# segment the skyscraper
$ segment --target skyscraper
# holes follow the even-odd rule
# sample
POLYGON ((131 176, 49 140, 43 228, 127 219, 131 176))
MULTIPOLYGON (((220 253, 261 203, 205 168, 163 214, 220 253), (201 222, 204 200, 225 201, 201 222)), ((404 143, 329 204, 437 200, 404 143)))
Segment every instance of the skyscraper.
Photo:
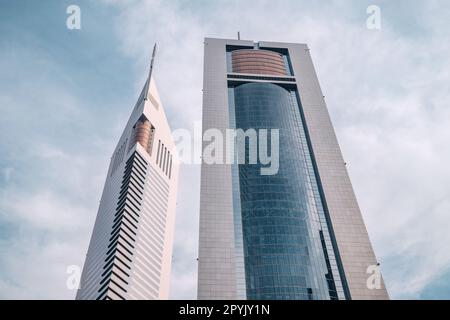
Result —
POLYGON ((80 288, 77 293, 77 299, 167 299, 169 288, 177 188, 178 166, 174 144, 164 110, 152 74, 153 63, 156 46, 155 44, 149 74, 143 89, 121 136, 112 156, 98 212, 81 279, 80 288))
POLYGON ((198 299, 389 299, 381 277, 375 287, 367 284, 372 270, 377 270, 377 262, 361 215, 318 81, 307 44, 260 42, 205 38, 204 48, 203 131, 215 128, 226 134, 226 129, 279 129, 279 168, 276 174, 261 175, 262 164, 202 164, 198 272, 198 299))

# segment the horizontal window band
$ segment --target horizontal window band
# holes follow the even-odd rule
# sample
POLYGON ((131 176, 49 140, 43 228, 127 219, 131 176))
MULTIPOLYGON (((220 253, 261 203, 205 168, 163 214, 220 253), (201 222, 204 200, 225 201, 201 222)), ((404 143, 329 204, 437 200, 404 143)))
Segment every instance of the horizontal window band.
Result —
POLYGON ((140 222, 136 219, 139 218, 140 218, 138 214, 134 213, 135 214, 137 215, 137 218, 131 214, 126 210, 129 208, 125 208, 121 211, 117 211, 115 215, 116 216, 113 222, 115 222, 119 219, 121 219, 126 213, 127 217, 128 217, 132 218, 135 222, 136 223, 138 224, 140 222))
POLYGON ((233 70, 250 69, 269 69, 276 70, 282 72, 287 75, 285 67, 272 64, 262 63, 253 63, 247 62, 249 63, 242 63, 234 65, 232 69, 234 73, 235 72, 237 72, 233 70))
POLYGON ((118 203, 123 200, 123 198, 127 197, 129 195, 134 197, 136 201, 136 202, 140 203, 142 201, 142 197, 137 195, 136 191, 135 193, 134 191, 134 187, 130 187, 128 184, 124 189, 120 191, 119 197, 117 199, 117 203, 118 203), (137 196, 140 199, 136 199, 137 196))
POLYGON ((134 200, 138 205, 139 206, 143 205, 142 204, 143 199, 137 199, 136 196, 132 190, 128 190, 128 192, 123 195, 121 200, 119 197, 118 205, 119 203, 120 202, 124 200, 122 199, 130 199, 130 198, 134 200))
MULTIPOLYGON (((126 292, 128 291, 116 282, 118 281, 115 281, 115 280, 111 278, 110 282, 114 284, 123 291, 124 291, 125 294, 126 292)), ((109 289, 112 290, 112 288, 109 289)))
POLYGON ((98 292, 107 291, 108 289, 108 285, 110 281, 110 278, 108 278, 108 281, 102 285, 100 289, 99 288, 98 292))
POLYGON ((127 264, 123 262, 117 254, 119 254, 125 258, 125 259, 131 263, 133 263, 132 262, 131 258, 130 258, 118 248, 117 248, 111 252, 105 260, 105 261, 108 265, 114 258, 120 259, 118 260, 120 261, 130 269, 127 264))
POLYGON ((121 240, 125 241, 127 245, 128 245, 133 249, 135 249, 135 245, 131 243, 136 241, 135 240, 129 237, 129 235, 123 230, 122 229, 120 233, 119 231, 119 241, 121 240), (129 238, 131 239, 127 239, 127 237, 129 238), (131 240, 133 241, 130 241, 131 240))
POLYGON ((124 175, 122 176, 124 176, 130 173, 130 171, 139 171, 139 173, 145 176, 147 171, 147 168, 145 167, 143 168, 141 164, 139 162, 135 161, 125 168, 124 175))
MULTIPOLYGON (((133 242, 135 242, 135 240, 127 231, 122 228, 122 226, 117 229, 119 231, 114 231, 119 233, 121 232, 129 238, 131 238, 129 239, 133 242)), ((133 244, 132 247, 134 248, 133 244)), ((131 243, 130 244, 131 246, 131 243)))
POLYGON ((145 183, 145 176, 140 175, 140 174, 135 171, 133 171, 130 173, 131 177, 134 177, 144 185, 145 183))
POLYGON ((121 248, 117 248, 117 253, 124 257, 126 261, 125 262, 121 261, 123 260, 122 258, 117 255, 116 254, 116 258, 120 261, 129 269, 130 269, 132 268, 127 265, 129 264, 127 264, 129 262, 132 263, 132 261, 130 257, 129 257, 124 253, 119 249, 121 248), (124 263, 126 262, 127 262, 127 263, 124 263))
POLYGON ((141 204, 140 202, 135 199, 130 195, 128 198, 128 196, 123 198, 122 200, 118 201, 117 206, 119 207, 124 203, 128 201, 129 203, 134 204, 132 205, 136 207, 136 209, 140 210, 141 204), (136 201, 137 203, 137 204, 135 203, 136 201))
POLYGON ((112 252, 117 249, 119 245, 124 249, 132 256, 133 254, 133 252, 125 246, 122 242, 118 241, 119 236, 120 238, 120 232, 115 238, 113 241, 112 239, 110 245, 112 245, 110 249, 108 250, 107 255, 107 256, 112 252))
MULTIPOLYGON (((129 258, 125 257, 127 261, 124 261, 120 256, 116 254, 115 257, 114 262, 119 269, 128 276, 130 276, 128 272, 129 271, 122 270, 122 266, 128 270, 131 271, 131 266, 133 262, 129 258), (120 267, 119 265, 120 262, 120 267)), ((122 256, 124 256, 124 254, 120 251, 115 252, 119 254, 122 256)))
POLYGON ((130 185, 132 186, 137 190, 135 191, 140 193, 139 194, 143 196, 144 185, 140 185, 135 182, 131 180, 129 180, 129 187, 130 185))
POLYGON ((131 248, 128 248, 130 251, 135 249, 134 245, 131 244, 124 236, 124 235, 119 232, 114 240, 113 239, 109 246, 111 246, 113 247, 119 244, 122 244, 125 248, 125 245, 129 246, 131 248), (125 243, 125 244, 121 242, 122 239, 125 243))
MULTIPOLYGON (((125 286, 129 285, 129 282, 124 279, 123 280, 123 276, 119 275, 116 270, 113 269, 112 271, 112 275, 116 276, 119 280, 123 282, 125 286)), ((115 267, 120 271, 122 270, 116 266, 115 267)))
POLYGON ((119 200, 124 194, 129 193, 133 193, 133 195, 137 197, 141 200, 143 200, 143 194, 142 190, 139 190, 135 188, 135 186, 129 183, 127 186, 127 188, 124 188, 120 191, 119 196, 119 200))
MULTIPOLYGON (((119 294, 114 290, 111 288, 108 289, 116 295, 123 300, 127 300, 124 298, 123 297, 123 296, 119 294)), ((108 297, 111 301, 112 299, 111 297, 110 299, 107 295, 107 299, 108 297)))
MULTIPOLYGON (((99 283, 101 284, 110 276, 110 272, 112 272, 112 269, 115 267, 127 277, 130 277, 130 275, 126 272, 117 264, 115 260, 113 260, 113 262, 107 267, 102 275, 102 277, 106 277, 99 283)), ((118 261, 124 265, 126 267, 131 270, 131 268, 118 259, 118 261)))
POLYGON ((147 172, 141 168, 140 168, 138 164, 137 166, 135 162, 132 167, 130 169, 128 173, 129 174, 130 172, 134 172, 139 175, 143 178, 145 177, 147 172))
POLYGON ((118 207, 117 210, 118 211, 119 211, 125 207, 126 206, 127 206, 139 212, 141 211, 140 206, 137 206, 132 200, 127 198, 123 203, 123 204, 118 207))
POLYGON ((122 225, 126 230, 126 232, 128 232, 132 233, 132 236, 130 237, 135 237, 137 236, 137 232, 136 232, 127 224, 129 223, 124 220, 122 221, 122 225))
POLYGON ((136 152, 135 152, 127 159, 126 163, 127 165, 133 162, 135 157, 136 152))
POLYGON ((119 241, 115 241, 113 246, 108 250, 107 255, 108 255, 114 251, 119 249, 119 245, 127 252, 132 256, 133 254, 133 252, 132 252, 127 248, 120 242, 119 241))
MULTIPOLYGON (((112 264, 108 264, 103 267, 104 268, 104 272, 101 275, 101 277, 105 277, 105 275, 109 273, 112 268, 114 264, 113 262, 112 264)), ((100 281, 100 285, 104 282, 107 277, 105 278, 100 281)))
POLYGON ((114 230, 111 232, 111 237, 114 237, 121 231, 125 232, 122 227, 122 225, 119 226, 114 230))
MULTIPOLYGON (((137 236, 137 233, 129 226, 128 225, 129 222, 124 219, 119 219, 113 227, 113 231, 111 232, 111 236, 114 233, 119 226, 124 226, 129 232, 133 233, 134 236, 137 236)), ((132 226, 136 229, 138 228, 133 225, 132 226)))
POLYGON ((148 165, 147 161, 144 159, 143 158, 140 154, 136 152, 135 155, 137 160, 140 161, 142 166, 147 167, 148 165))
POLYGON ((129 206, 127 202, 126 201, 125 206, 123 209, 130 217, 134 218, 137 223, 138 223, 138 220, 136 219, 140 218, 140 214, 131 207, 129 206))
POLYGON ((295 78, 289 77, 281 77, 273 76, 267 75, 269 76, 250 75, 244 74, 240 75, 236 74, 229 74, 226 76, 230 79, 239 79, 246 80, 244 79, 256 80, 260 80, 277 81, 292 82, 296 82, 295 78))
POLYGON ((111 280, 112 276, 113 275, 114 275, 126 285, 128 285, 128 282, 126 281, 120 276, 112 270, 108 273, 108 275, 99 283, 101 284, 105 282, 106 281, 107 281, 111 280))
POLYGON ((94 300, 106 300, 107 297, 103 297, 105 294, 106 296, 107 289, 106 287, 106 290, 98 295, 98 297, 94 300))
POLYGON ((143 165, 139 160, 133 162, 132 168, 135 169, 139 170, 143 175, 146 175, 147 170, 147 166, 143 165))
MULTIPOLYGON (((109 283, 112 281, 110 280, 105 284, 107 285, 103 288, 103 292, 100 293, 98 298, 96 299, 99 300, 100 300, 102 296, 106 294, 105 300, 113 300, 112 298, 108 297, 108 291, 111 291, 116 295, 123 300, 126 300, 123 297, 111 288, 109 287, 109 283)), ((119 285, 118 287, 121 288, 119 285)), ((117 284, 115 285, 117 286, 117 284)))
POLYGON ((127 204, 129 203, 125 203, 125 206, 123 210, 125 210, 131 217, 135 217, 136 221, 137 222, 139 221, 136 219, 140 218, 140 214, 131 207, 127 204))
MULTIPOLYGON (((138 213, 134 211, 133 207, 130 206, 131 201, 125 201, 121 206, 116 209, 116 212, 119 212, 124 209, 127 208, 127 207, 132 209, 132 213, 138 216, 139 218, 139 214, 138 213)), ((138 211, 140 211, 140 209, 138 208, 135 209, 138 211)))
POLYGON ((133 252, 128 249, 122 242, 118 241, 117 244, 117 246, 121 246, 124 250, 132 255, 133 255, 133 252))
POLYGON ((139 174, 137 172, 132 170, 126 175, 124 177, 122 181, 122 185, 121 188, 125 188, 124 187, 127 183, 129 180, 130 176, 133 176, 134 174, 134 178, 135 178, 142 183, 140 184, 145 184, 145 176, 139 176, 139 174))
POLYGON ((129 219, 127 215, 123 215, 123 220, 130 224, 133 228, 137 230, 138 228, 138 226, 137 226, 129 219))
POLYGON ((139 166, 139 168, 145 172, 148 166, 148 165, 145 161, 145 164, 143 158, 133 157, 133 159, 129 159, 132 161, 127 162, 125 168, 126 166, 126 169, 132 168, 134 166, 139 166))
POLYGON ((136 150, 128 159, 127 162, 131 162, 132 161, 136 158, 138 158, 140 160, 146 165, 148 164, 146 160, 143 158, 142 157, 136 150))
POLYGON ((145 182, 141 179, 140 179, 136 176, 131 174, 125 179, 122 184, 121 189, 126 188, 129 181, 133 181, 135 184, 139 186, 143 189, 144 189, 145 182))
POLYGON ((119 199, 119 200, 116 205, 119 207, 126 201, 127 201, 128 198, 126 196, 125 198, 119 199))
POLYGON ((136 164, 136 163, 140 166, 145 170, 147 168, 148 164, 141 158, 134 156, 131 158, 129 158, 129 159, 126 163, 125 167, 130 167, 136 164))
POLYGON ((117 240, 119 236, 118 232, 117 234, 113 235, 110 239, 109 241, 110 241, 109 245, 108 246, 109 249, 108 250, 108 255, 110 249, 115 248, 116 244, 117 244, 117 240))

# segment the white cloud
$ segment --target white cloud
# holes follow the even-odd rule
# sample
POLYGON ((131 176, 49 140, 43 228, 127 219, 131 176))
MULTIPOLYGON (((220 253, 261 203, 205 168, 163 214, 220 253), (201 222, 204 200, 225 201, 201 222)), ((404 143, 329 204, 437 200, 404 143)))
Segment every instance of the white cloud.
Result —
POLYGON ((0 298, 7 299, 74 299, 75 291, 68 289, 66 285, 67 276, 66 270, 69 265, 83 266, 84 260, 93 226, 106 167, 107 160, 104 155, 97 157, 87 153, 82 154, 44 143, 37 143, 20 156, 33 162, 33 177, 29 179, 30 185, 22 184, 19 179, 22 175, 13 176, 7 185, 0 185, 0 226, 2 231, 0 235, 0 298))
POLYGON ((7 168, 3 168, 4 181, 7 183, 10 181, 12 176, 14 172, 14 168, 12 167, 5 167, 7 168))
MULTIPOLYGON (((6 242, 0 240, 0 251, 2 254, 6 252, 14 251, 14 254, 8 254, 8 258, 0 262, 4 273, 0 279, 0 299, 73 299, 75 295, 75 291, 68 289, 66 285, 67 276, 66 272, 67 266, 81 263, 83 259, 80 249, 86 246, 88 242, 83 239, 74 237, 62 237, 49 239, 45 236, 38 237, 34 236, 28 236, 26 232, 22 232, 19 238, 6 242)), ((30 230, 32 234, 36 234, 36 230, 30 230)))
POLYGON ((82 218, 87 217, 89 213, 86 208, 75 203, 71 203, 54 192, 47 190, 41 190, 35 194, 20 194, 16 193, 10 194, 5 194, 0 204, 1 207, 5 210, 2 214, 2 220, 8 222, 8 220, 12 220, 21 224, 27 224, 30 228, 47 231, 59 232, 74 229, 80 229, 85 222, 82 218))

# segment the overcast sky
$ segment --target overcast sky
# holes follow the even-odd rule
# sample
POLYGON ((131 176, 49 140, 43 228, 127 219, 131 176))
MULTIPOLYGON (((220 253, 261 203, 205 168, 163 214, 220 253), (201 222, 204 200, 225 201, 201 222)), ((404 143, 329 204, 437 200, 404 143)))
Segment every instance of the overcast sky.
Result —
MULTIPOLYGON (((450 125, 449 95, 450 91, 450 37, 448 25, 450 6, 449 1, 298 1, 246 1, 226 0, 190 1, 78 0, 16 1, 0 0, 0 298, 74 298, 76 292, 66 287, 68 265, 83 265, 111 155, 145 80, 153 42, 159 43, 154 74, 172 129, 191 128, 201 117, 203 37, 235 38, 238 30, 242 39, 307 43, 309 47, 362 212, 391 297, 399 299, 450 298, 450 125), (381 30, 370 30, 366 27, 367 7, 373 3, 381 8, 381 30), (81 30, 68 30, 66 9, 71 3, 81 7, 81 30)), ((183 165, 180 177, 175 243, 173 261, 171 298, 196 298, 196 265, 198 238, 199 166, 183 165)))

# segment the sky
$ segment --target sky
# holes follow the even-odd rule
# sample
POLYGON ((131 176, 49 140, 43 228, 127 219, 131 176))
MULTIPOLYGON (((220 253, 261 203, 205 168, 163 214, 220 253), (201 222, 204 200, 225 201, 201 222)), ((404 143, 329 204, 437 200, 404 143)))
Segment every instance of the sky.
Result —
MULTIPOLYGON (((361 210, 391 298, 398 299, 450 299, 450 172, 448 164, 450 160, 450 107, 450 34, 448 24, 450 5, 449 1, 421 1, 401 0, 381 1, 221 0, 162 1, 116 0, 76 0, 16 1, 0 0, 0 299, 73 299, 76 292, 66 286, 68 265, 83 265, 111 155, 141 90, 146 77, 153 43, 159 43, 154 75, 172 129, 184 128, 191 129, 196 121, 201 121, 203 37, 236 38, 238 30, 244 40, 292 42, 308 44, 361 210), (81 8, 81 29, 70 30, 66 27, 67 7, 74 4, 81 8), (370 4, 380 6, 381 29, 367 29, 367 8, 370 4)), ((180 173, 171 288, 171 299, 196 299, 200 167, 196 165, 183 165, 180 173)))

